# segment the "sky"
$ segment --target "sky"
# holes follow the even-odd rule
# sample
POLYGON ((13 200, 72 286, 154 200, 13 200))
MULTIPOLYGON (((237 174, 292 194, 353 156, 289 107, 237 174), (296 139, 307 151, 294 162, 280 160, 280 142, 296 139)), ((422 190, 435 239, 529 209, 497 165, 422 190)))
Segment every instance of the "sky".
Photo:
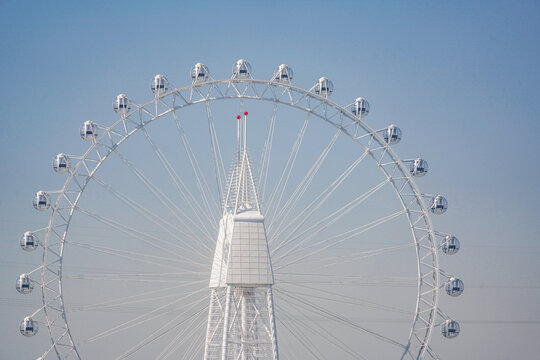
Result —
POLYGON ((251 62, 255 78, 269 79, 278 64, 285 63, 294 68, 294 85, 309 89, 321 75, 330 78, 336 87, 331 100, 346 106, 360 95, 368 99, 372 109, 365 122, 378 129, 395 122, 403 131, 403 141, 395 149, 403 160, 421 155, 430 161, 430 173, 418 183, 429 193, 444 193, 450 204, 448 212, 434 220, 435 227, 457 234, 463 245, 458 255, 441 259, 441 265, 464 279, 466 290, 460 298, 443 301, 444 310, 461 322, 462 332, 457 339, 442 341, 437 329, 432 343, 443 359, 494 359, 533 358, 539 352, 540 304, 540 235, 536 204, 540 203, 538 158, 540 71, 540 4, 536 1, 440 1, 332 1, 219 2, 129 1, 80 3, 0 1, 0 76, 6 85, 0 88, 2 159, 0 213, 0 359, 35 358, 47 343, 45 328, 34 338, 27 339, 18 334, 18 323, 40 300, 36 291, 25 297, 16 292, 13 285, 18 275, 40 261, 36 254, 22 253, 17 240, 28 227, 44 227, 49 217, 32 209, 30 201, 36 190, 60 188, 61 182, 51 169, 52 156, 60 152, 85 150, 77 132, 83 120, 108 122, 112 119, 111 100, 123 91, 140 104, 150 99, 149 80, 157 73, 165 74, 174 87, 189 85, 189 72, 194 63, 204 62, 216 79, 229 79, 232 64, 241 57, 251 62))

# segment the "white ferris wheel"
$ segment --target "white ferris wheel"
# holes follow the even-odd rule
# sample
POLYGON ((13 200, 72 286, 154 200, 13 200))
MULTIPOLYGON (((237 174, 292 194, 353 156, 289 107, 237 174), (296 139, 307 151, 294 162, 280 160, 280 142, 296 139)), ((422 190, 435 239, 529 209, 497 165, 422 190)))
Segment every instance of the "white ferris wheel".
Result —
POLYGON ((37 210, 51 212, 47 227, 24 232, 19 243, 24 251, 42 250, 41 265, 17 278, 16 287, 21 294, 42 297, 42 306, 21 321, 20 333, 31 338, 41 329, 51 340, 38 359, 260 359, 436 359, 440 358, 429 344, 433 337, 455 338, 461 327, 439 308, 439 294, 458 296, 464 291, 463 281, 439 268, 439 254, 453 255, 460 249, 456 236, 434 230, 430 216, 443 214, 449 205, 443 195, 422 193, 414 180, 428 173, 427 161, 418 157, 402 160, 393 149, 403 136, 396 124, 375 130, 364 121, 371 108, 361 96, 345 107, 330 101, 334 84, 323 76, 309 90, 292 85, 293 71, 286 65, 280 65, 269 80, 255 79, 248 61, 235 62, 231 79, 215 80, 206 66, 198 62, 191 71, 191 85, 175 89, 163 75, 156 75, 149 84, 154 97, 140 106, 121 93, 112 104, 118 117, 112 121, 84 121, 79 136, 90 144, 83 155, 57 154, 53 161, 53 170, 67 178, 60 190, 37 192, 32 203, 37 210))

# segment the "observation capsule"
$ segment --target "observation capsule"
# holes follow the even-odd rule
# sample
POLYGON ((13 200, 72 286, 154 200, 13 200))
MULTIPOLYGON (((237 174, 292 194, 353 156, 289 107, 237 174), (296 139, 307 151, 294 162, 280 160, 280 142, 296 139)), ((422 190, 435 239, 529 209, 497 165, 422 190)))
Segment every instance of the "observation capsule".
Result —
POLYGON ((50 206, 50 200, 48 194, 43 191, 38 191, 35 196, 33 200, 33 205, 36 210, 42 211, 47 210, 50 206))
POLYGON ((38 323, 30 316, 26 316, 20 325, 20 333, 25 336, 28 337, 34 336, 38 331, 38 323))
POLYGON ((317 94, 324 97, 328 97, 333 92, 334 88, 332 81, 325 77, 321 77, 318 81, 316 85, 312 88, 316 94, 317 94))
POLYGON ((391 124, 385 131, 383 135, 384 140, 389 144, 391 145, 399 143, 402 137, 402 132, 399 127, 398 128, 395 124, 391 124))
POLYGON ((131 107, 131 103, 128 97, 124 94, 119 94, 115 99, 112 104, 113 110, 117 113, 121 115, 125 115, 130 109, 131 107))
POLYGON ((458 238, 453 235, 447 235, 441 247, 442 250, 444 254, 451 255, 455 254, 459 251, 460 247, 460 243, 458 239, 458 238))
POLYGON ((421 177, 425 175, 428 171, 429 169, 427 161, 421 158, 417 158, 411 163, 410 167, 410 171, 413 176, 417 177, 421 177))
POLYGON ((207 81, 210 75, 208 68, 202 63, 197 63, 193 68, 191 71, 191 76, 193 84, 194 83, 201 83, 207 81))
POLYGON ((29 252, 34 250, 37 248, 38 244, 38 236, 29 231, 27 231, 21 236, 20 241, 20 245, 22 249, 29 252))
POLYGON ((351 112, 355 115, 361 118, 367 116, 370 110, 370 106, 367 100, 366 100, 362 97, 358 97, 351 106, 351 112))
POLYGON ((68 172, 68 171, 70 167, 70 163, 68 157, 63 153, 57 154, 53 161, 53 168, 55 172, 62 174, 68 172))
POLYGON ((442 324, 441 329, 442 335, 446 338, 453 338, 457 337, 460 331, 460 328, 459 323, 453 320, 447 320, 442 324))
POLYGON ((96 124, 95 124, 91 121, 85 121, 81 127, 80 130, 80 135, 83 140, 87 141, 91 141, 95 139, 98 135, 98 129, 96 124))
POLYGON ((250 78, 252 73, 251 66, 246 60, 242 59, 239 59, 233 66, 233 78, 238 79, 245 79, 250 78))
POLYGON ((441 195, 434 196, 431 201, 430 210, 430 211, 435 214, 440 215, 446 212, 448 208, 448 202, 445 197, 441 195))
POLYGON ((289 66, 285 64, 281 64, 275 73, 274 77, 274 81, 282 83, 289 84, 293 78, 293 70, 289 66))
POLYGON ((33 290, 34 286, 33 281, 30 279, 28 274, 21 274, 18 278, 16 282, 16 289, 19 293, 24 294, 28 294, 33 290))
POLYGON ((150 85, 151 91, 158 96, 162 95, 164 93, 168 90, 168 81, 163 75, 159 74, 155 75, 150 85))
POLYGON ((464 285, 463 281, 457 278, 452 277, 449 280, 446 284, 446 293, 452 297, 456 297, 462 294, 464 290, 464 285))

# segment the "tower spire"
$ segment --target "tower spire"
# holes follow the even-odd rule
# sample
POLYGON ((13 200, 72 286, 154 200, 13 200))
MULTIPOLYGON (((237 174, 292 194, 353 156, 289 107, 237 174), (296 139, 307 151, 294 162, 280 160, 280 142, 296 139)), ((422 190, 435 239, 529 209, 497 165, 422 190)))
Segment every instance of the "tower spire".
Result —
POLYGON ((237 115, 237 153, 236 160, 231 173, 226 195, 224 211, 231 211, 235 214, 243 211, 252 210, 260 211, 260 205, 258 197, 258 193, 255 184, 253 172, 247 149, 247 118, 248 112, 244 111, 243 116, 237 115))

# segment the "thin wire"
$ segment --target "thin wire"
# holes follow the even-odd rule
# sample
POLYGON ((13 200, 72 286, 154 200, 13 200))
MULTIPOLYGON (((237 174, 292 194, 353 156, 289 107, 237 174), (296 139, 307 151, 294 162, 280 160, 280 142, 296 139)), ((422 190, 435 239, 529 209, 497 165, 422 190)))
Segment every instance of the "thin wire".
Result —
POLYGON ((293 295, 287 291, 279 290, 279 292, 283 294, 289 298, 297 302, 306 306, 305 308, 313 310, 324 317, 337 321, 354 329, 357 329, 378 339, 399 347, 404 348, 406 346, 390 338, 376 332, 368 329, 355 323, 344 317, 334 313, 311 302, 293 295))
MULTIPOLYGON (((144 206, 128 197, 104 181, 94 176, 94 180, 110 192, 117 198, 123 202, 133 210, 145 217, 145 218, 161 228, 169 234, 173 238, 181 242, 188 248, 198 254, 202 255, 201 249, 195 249, 190 245, 181 239, 177 237, 177 233, 189 238, 197 243, 198 237, 192 237, 169 223, 162 219, 162 217, 152 212, 144 206), (176 233, 172 231, 166 226, 163 225, 163 223, 175 229, 176 233)), ((211 250, 203 243, 201 244, 206 247, 207 250, 211 250)), ((175 245, 182 249, 179 245, 175 245)))
POLYGON ((298 153, 301 147, 302 141, 306 132, 310 119, 310 113, 308 113, 299 131, 295 141, 292 147, 290 152, 289 157, 282 172, 279 180, 275 187, 269 202, 268 207, 268 214, 270 219, 274 218, 277 211, 281 202, 291 174, 295 164, 298 153))
POLYGON ((261 202, 264 203, 265 199, 266 186, 268 177, 268 171, 271 158, 272 147, 274 135, 275 124, 276 120, 277 106, 277 102, 274 102, 274 104, 271 118, 267 136, 264 145, 263 153, 261 157, 260 164, 260 174, 258 183, 260 191, 261 197, 261 202))
POLYGON ((289 236, 282 241, 282 243, 277 245, 275 251, 277 251, 304 223, 308 221, 313 214, 325 203, 335 190, 339 187, 358 165, 362 162, 369 152, 367 150, 358 158, 325 189, 295 217, 285 226, 284 226, 280 232, 272 235, 268 244, 273 246, 273 242, 277 240, 283 232, 288 231, 289 236), (286 230, 295 225, 293 229, 289 231, 286 230))
MULTIPOLYGON (((303 253, 302 257, 295 260, 281 267, 289 266, 304 259, 338 245, 365 232, 375 228, 398 217, 406 212, 406 210, 401 210, 393 214, 388 215, 364 225, 329 238, 318 241, 300 249, 300 243, 287 253, 279 257, 276 262, 277 263, 287 257, 296 253, 303 253), (305 250, 312 249, 326 243, 330 243, 322 248, 317 249, 307 254, 305 250)), ((307 238, 302 241, 303 244, 325 229, 329 225, 325 225, 307 238)))
POLYGON ((173 110, 173 115, 181 138, 184 149, 189 159, 192 170, 197 181, 198 186, 208 211, 213 213, 216 220, 219 215, 218 214, 221 209, 220 203, 219 205, 216 200, 212 195, 205 177, 200 167, 196 157, 193 151, 190 143, 188 139, 185 131, 178 117, 173 110), (209 200, 213 200, 213 204, 211 205, 209 200))
MULTIPOLYGON (((224 202, 224 194, 223 185, 226 180, 226 174, 223 163, 220 147, 213 120, 211 109, 208 101, 205 102, 206 109, 208 126, 211 145, 212 155, 214 163, 214 170, 216 179, 218 194, 220 201, 224 202)), ((223 208, 223 204, 221 204, 221 208, 223 208)))
MULTIPOLYGON (((156 185, 151 182, 147 176, 146 176, 116 149, 117 154, 135 176, 141 181, 154 197, 157 200, 174 215, 177 220, 186 228, 193 238, 206 240, 209 243, 209 239, 204 236, 195 234, 192 229, 194 228, 203 233, 204 233, 203 229, 198 224, 191 221, 186 224, 186 219, 191 219, 182 209, 160 190, 156 185)), ((180 234, 185 234, 184 232, 179 229, 180 234)), ((208 246, 205 247, 210 250, 208 246)), ((187 233, 186 236, 190 236, 187 233)))
POLYGON ((180 195, 193 212, 194 217, 196 218, 203 227, 208 237, 212 238, 213 231, 204 225, 209 223, 212 228, 216 226, 217 220, 211 218, 211 215, 204 211, 199 205, 199 201, 197 201, 189 189, 181 179, 170 163, 152 139, 146 129, 142 126, 141 130, 150 144, 156 156, 168 174, 180 195), (205 215, 207 222, 203 221, 199 214, 205 215))
POLYGON ((302 197, 307 190, 320 169, 326 158, 336 142, 341 132, 340 128, 335 134, 328 145, 324 148, 322 152, 289 198, 276 217, 272 219, 272 223, 268 226, 268 232, 270 232, 274 225, 279 229, 280 226, 287 217, 295 205, 302 197))

